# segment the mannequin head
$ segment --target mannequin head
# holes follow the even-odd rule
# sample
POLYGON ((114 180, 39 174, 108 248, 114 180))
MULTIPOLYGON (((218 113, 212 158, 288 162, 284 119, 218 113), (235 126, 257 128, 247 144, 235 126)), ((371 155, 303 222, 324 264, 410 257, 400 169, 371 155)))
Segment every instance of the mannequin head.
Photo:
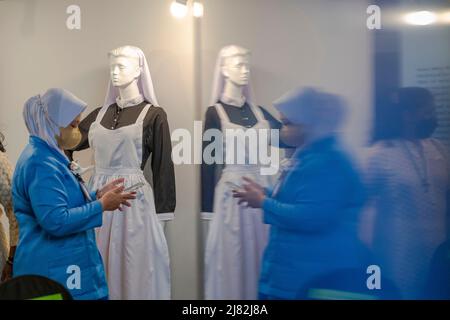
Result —
POLYGON ((139 48, 134 46, 126 45, 110 51, 108 55, 110 62, 110 78, 104 103, 104 106, 108 107, 118 99, 125 101, 136 98, 140 95, 149 103, 153 105, 158 105, 148 65, 143 51, 139 48))
POLYGON ((234 45, 223 48, 221 53, 222 59, 221 72, 225 79, 225 82, 232 82, 235 86, 242 87, 248 85, 249 81, 250 69, 249 62, 250 64, 250 51, 244 48, 234 45))
POLYGON ((218 55, 214 74, 213 87, 211 99, 211 106, 220 101, 238 106, 242 106, 245 101, 251 104, 255 103, 251 88, 249 64, 250 56, 250 51, 242 47, 235 45, 229 45, 222 48, 218 55))
POLYGON ((124 46, 113 50, 109 52, 110 74, 112 85, 119 88, 125 88, 131 85, 136 84, 140 76, 141 72, 139 61, 139 54, 135 48, 128 46, 124 46))

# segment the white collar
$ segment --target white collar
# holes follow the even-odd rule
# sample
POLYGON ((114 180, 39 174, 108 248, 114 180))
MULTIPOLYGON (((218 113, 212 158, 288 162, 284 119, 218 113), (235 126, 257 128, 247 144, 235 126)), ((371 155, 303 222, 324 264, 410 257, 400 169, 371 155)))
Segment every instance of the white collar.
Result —
POLYGON ((226 104, 235 106, 240 107, 242 107, 246 102, 246 97, 244 96, 242 96, 238 99, 229 97, 224 94, 222 94, 220 101, 221 101, 226 104))
POLYGON ((139 95, 135 97, 130 99, 124 100, 121 99, 120 96, 116 98, 116 102, 119 107, 121 108, 125 108, 138 105, 144 101, 144 98, 142 94, 139 94, 139 95))

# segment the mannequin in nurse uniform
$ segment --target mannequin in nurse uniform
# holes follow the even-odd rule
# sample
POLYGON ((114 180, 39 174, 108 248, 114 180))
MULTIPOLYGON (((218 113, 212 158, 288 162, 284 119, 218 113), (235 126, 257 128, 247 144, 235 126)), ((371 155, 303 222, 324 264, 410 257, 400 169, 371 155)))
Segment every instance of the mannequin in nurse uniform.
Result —
MULTIPOLYGON (((119 99, 122 101, 129 101, 137 97, 141 94, 137 83, 139 78, 141 74, 141 69, 139 65, 139 61, 135 59, 130 59, 130 57, 122 56, 118 56, 110 55, 110 74, 112 85, 118 89, 119 93, 119 99)), ((161 219, 160 222, 164 229, 165 228, 167 219, 165 220, 161 219)))
POLYGON ((80 130, 84 138, 75 150, 80 150, 90 147, 94 150, 95 170, 89 185, 94 188, 98 185, 115 178, 125 178, 128 187, 142 182, 144 186, 137 190, 136 206, 112 219, 105 215, 103 226, 97 230, 97 242, 105 264, 111 299, 140 299, 170 299, 170 274, 168 249, 163 229, 160 223, 160 217, 173 215, 175 207, 175 184, 171 151, 170 133, 166 115, 163 109, 158 107, 147 63, 142 50, 131 46, 125 46, 113 50, 109 53, 110 75, 110 82, 103 107, 96 109, 80 123, 80 130), (151 164, 152 172, 152 185, 144 178, 143 170, 148 160, 151 164))
MULTIPOLYGON (((147 178, 152 185, 155 198, 156 213, 162 223, 173 219, 176 201, 174 166, 171 157, 172 147, 169 126, 166 113, 163 108, 159 107, 144 54, 139 48, 127 46, 113 50, 109 56, 110 68, 110 83, 103 107, 107 109, 101 121, 102 126, 111 130, 119 129, 134 124, 147 104, 153 105, 148 111, 143 121, 142 144, 142 158, 140 162, 141 169, 145 172, 149 171, 147 178)), ((82 134, 82 142, 74 149, 67 152, 72 160, 74 151, 80 151, 91 147, 89 139, 90 127, 96 120, 102 108, 98 108, 93 111, 80 123, 79 127, 82 134)))
MULTIPOLYGON (((220 51, 216 67, 212 98, 205 117, 205 131, 211 129, 216 129, 223 131, 221 118, 216 104, 221 105, 231 122, 244 128, 252 128, 258 121, 257 115, 262 113, 264 120, 269 122, 270 128, 275 129, 281 129, 281 122, 274 118, 267 110, 262 107, 250 107, 255 104, 250 83, 250 51, 237 45, 231 45, 225 47, 220 51)), ((212 215, 214 199, 214 188, 220 177, 220 171, 223 169, 220 164, 210 164, 203 163, 202 168, 202 218, 206 220, 210 220, 212 215)), ((280 148, 290 148, 281 142, 280 148)), ((205 141, 203 148, 207 146, 209 142, 205 141)))
MULTIPOLYGON (((117 56, 111 55, 110 58, 110 74, 112 85, 118 89, 119 93, 119 99, 122 101, 129 101, 141 95, 138 85, 138 80, 141 74, 141 69, 139 65, 139 61, 135 59, 130 59, 130 57, 122 56, 121 55, 117 56)), ((166 221, 171 219, 161 219, 160 222, 164 229, 165 227, 166 221)))
MULTIPOLYGON (((238 144, 234 154, 245 154, 246 164, 225 163, 224 168, 217 164, 202 164, 202 218, 210 220, 205 248, 205 299, 256 299, 259 270, 262 253, 267 241, 267 227, 262 223, 261 210, 242 207, 233 199, 229 183, 240 184, 243 176, 253 177, 263 185, 269 186, 271 180, 271 176, 261 176, 260 171, 261 165, 249 164, 249 148, 238 144)), ((260 133, 260 129, 280 128, 281 124, 270 115, 265 109, 254 105, 250 87, 250 53, 248 49, 233 45, 225 47, 220 51, 216 68, 215 81, 211 105, 206 112, 205 131, 211 129, 217 129, 226 135, 228 131, 253 129, 260 133)), ((225 145, 224 136, 224 154, 231 153, 230 146, 225 145)))

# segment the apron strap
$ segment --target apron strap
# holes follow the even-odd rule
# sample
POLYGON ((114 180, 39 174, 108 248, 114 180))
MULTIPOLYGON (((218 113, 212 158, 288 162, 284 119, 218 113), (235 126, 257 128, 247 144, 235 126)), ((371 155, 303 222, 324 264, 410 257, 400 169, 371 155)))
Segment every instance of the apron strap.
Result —
POLYGON ((139 116, 136 121, 137 124, 143 122, 148 112, 148 111, 152 105, 151 104, 147 104, 143 109, 139 115, 139 116))
POLYGON ((216 109, 218 113, 220 119, 227 122, 231 122, 222 104, 218 103, 215 106, 216 109))

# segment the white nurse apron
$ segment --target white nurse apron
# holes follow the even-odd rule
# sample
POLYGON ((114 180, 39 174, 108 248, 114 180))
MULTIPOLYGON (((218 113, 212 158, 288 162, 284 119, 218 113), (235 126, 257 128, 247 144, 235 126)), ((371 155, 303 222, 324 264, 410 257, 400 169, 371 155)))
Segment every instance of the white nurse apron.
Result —
POLYGON ((103 225, 96 230, 98 247, 102 256, 105 268, 109 290, 109 298, 113 300, 120 300, 137 299, 141 300, 154 299, 170 299, 170 272, 168 248, 162 227, 158 220, 155 208, 153 190, 146 180, 140 167, 142 158, 143 121, 151 105, 147 105, 142 111, 135 124, 130 125, 113 130, 109 130, 100 124, 108 107, 103 107, 89 130, 89 141, 94 153, 95 166, 94 173, 90 180, 89 187, 93 190, 100 188, 110 181, 119 178, 125 178, 125 188, 142 181, 146 185, 137 191, 137 198, 131 201, 131 207, 123 206, 123 211, 103 212, 103 225))
MULTIPOLYGON (((205 250, 205 299, 234 299, 238 300, 257 299, 259 274, 263 253, 267 243, 268 233, 268 226, 263 223, 262 210, 245 207, 238 204, 238 200, 232 197, 232 190, 226 183, 227 181, 241 185, 243 176, 247 176, 266 188, 270 183, 270 176, 260 175, 260 165, 242 164, 226 164, 215 190, 213 215, 209 227, 205 250)), ((249 129, 231 122, 222 105, 217 104, 216 108, 221 121, 222 132, 226 135, 226 129, 239 129, 245 131, 249 129)), ((257 119, 257 123, 251 129, 255 130, 266 129, 269 133, 270 126, 259 108, 251 106, 253 112, 257 119)), ((235 139, 235 155, 239 152, 245 152, 246 163, 249 158, 249 144, 242 143, 244 139, 235 139)), ((226 143, 226 137, 224 143, 225 157, 231 148, 226 143)))

